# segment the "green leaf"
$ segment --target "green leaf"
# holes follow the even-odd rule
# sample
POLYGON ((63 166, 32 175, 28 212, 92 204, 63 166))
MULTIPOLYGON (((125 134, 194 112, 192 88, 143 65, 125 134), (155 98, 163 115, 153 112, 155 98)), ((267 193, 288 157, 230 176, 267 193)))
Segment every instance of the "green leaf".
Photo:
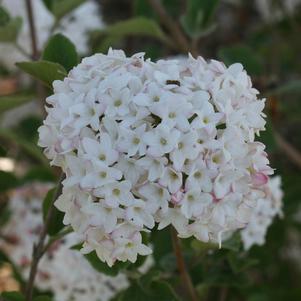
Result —
POLYGON ((0 145, 0 157, 5 157, 7 155, 7 151, 4 147, 0 145))
POLYGON ((17 93, 19 94, 10 95, 0 96, 0 114, 2 114, 4 112, 19 106, 24 104, 33 100, 34 96, 33 94, 29 93, 17 93))
POLYGON ((268 91, 267 96, 272 95, 282 95, 291 94, 300 95, 301 93, 301 80, 296 79, 298 80, 293 80, 283 84, 272 90, 268 91))
POLYGON ((7 301, 24 301, 25 299, 25 297, 19 292, 3 292, 0 296, 1 297, 0 300, 7 301))
POLYGON ((9 23, 10 19, 11 19, 9 14, 7 10, 2 6, 0 6, 0 27, 3 26, 4 26, 9 23))
POLYGON ((2 192, 16 187, 19 185, 19 181, 16 176, 12 173, 3 171, 0 170, 0 192, 2 192))
POLYGON ((92 39, 94 42, 94 46, 95 44, 100 45, 96 48, 102 52, 106 51, 113 44, 121 40, 126 37, 131 36, 145 36, 155 38, 163 42, 170 43, 167 37, 161 29, 159 25, 153 20, 147 18, 141 17, 135 17, 137 18, 128 19, 124 21, 121 21, 109 26, 102 30, 94 31, 92 35, 92 39))
POLYGON ((265 144, 267 152, 269 153, 275 151, 277 148, 278 147, 276 142, 275 139, 274 135, 272 122, 269 120, 267 120, 266 126, 266 130, 260 132, 260 135, 257 140, 265 144))
POLYGON ((160 263, 159 262, 164 256, 169 254, 173 252, 172 240, 171 239, 170 227, 166 227, 166 228, 159 231, 152 231, 151 233, 151 237, 150 241, 152 242, 153 246, 153 256, 155 260, 156 263, 160 263))
POLYGON ((187 6, 187 10, 184 16, 182 16, 181 21, 182 25, 185 30, 187 34, 194 38, 198 38, 208 32, 208 29, 213 28, 210 24, 214 13, 219 2, 219 0, 189 0, 187 6))
POLYGON ((236 252, 238 252, 241 248, 241 239, 240 234, 239 232, 235 232, 230 238, 223 242, 222 243, 221 248, 224 249, 230 250, 236 252))
POLYGON ((40 162, 46 166, 50 166, 49 165, 48 161, 41 151, 39 147, 38 147, 27 139, 25 139, 21 136, 18 135, 13 131, 9 129, 1 129, 0 127, 0 138, 7 140, 12 143, 17 145, 29 155, 40 162))
POLYGON ((42 58, 43 60, 50 61, 55 63, 59 63, 61 65, 68 71, 78 64, 78 57, 75 46, 74 45, 70 40, 61 34, 57 34, 50 38, 50 39, 47 44, 43 53, 42 58))
POLYGON ((23 183, 36 181, 49 183, 50 182, 54 182, 56 179, 51 169, 47 167, 39 166, 37 166, 32 168, 23 176, 22 181, 23 183))
POLYGON ((256 54, 254 50, 245 45, 235 45, 237 46, 225 47, 220 49, 218 53, 218 57, 227 65, 230 65, 234 63, 241 63, 250 75, 260 75, 263 71, 263 65, 260 57, 256 54))
POLYGON ((64 226, 63 222, 64 214, 64 213, 60 211, 54 206, 53 201, 56 192, 56 188, 51 188, 48 192, 43 201, 43 218, 45 222, 49 209, 52 208, 53 212, 52 213, 50 224, 48 228, 48 234, 52 236, 58 233, 64 226))
POLYGON ((41 81, 47 86, 52 89, 52 82, 55 80, 63 80, 67 75, 66 71, 63 66, 60 65, 60 64, 42 60, 41 61, 33 62, 22 62, 16 63, 17 67, 29 74, 35 78, 41 81))
POLYGON ((36 297, 32 300, 35 301, 52 301, 53 299, 46 295, 42 295, 37 297, 36 297))
POLYGON ((234 273, 239 273, 246 270, 251 267, 259 263, 259 259, 249 258, 245 256, 244 257, 240 254, 236 252, 229 252, 227 256, 228 260, 229 263, 234 273))
POLYGON ((49 10, 49 11, 53 13, 54 16, 58 19, 60 19, 85 2, 85 0, 43 0, 43 1, 45 5, 49 10))
POLYGON ((15 42, 22 25, 22 20, 20 17, 16 17, 16 18, 9 20, 9 22, 2 26, 0 26, 0 42, 15 42))
POLYGON ((153 281, 147 286, 142 286, 140 282, 136 282, 126 290, 119 295, 118 301, 153 301, 157 300, 164 301, 179 301, 179 299, 175 293, 172 288, 167 282, 163 281, 153 281))

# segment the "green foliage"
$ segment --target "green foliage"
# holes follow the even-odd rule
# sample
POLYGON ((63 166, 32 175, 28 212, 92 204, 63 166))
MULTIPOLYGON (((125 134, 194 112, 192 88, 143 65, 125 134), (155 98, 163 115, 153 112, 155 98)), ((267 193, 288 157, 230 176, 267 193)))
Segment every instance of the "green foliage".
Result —
POLYGON ((0 5, 0 42, 15 42, 22 25, 22 21, 21 17, 11 18, 8 12, 4 7, 0 5))
POLYGON ((0 145, 0 157, 5 157, 7 155, 7 151, 4 147, 0 145))
POLYGON ((56 19, 60 19, 85 2, 85 0, 43 0, 43 1, 45 5, 48 9, 56 18, 56 19))
POLYGON ((17 107, 33 100, 34 96, 32 93, 19 93, 17 94, 0 96, 0 114, 1 114, 9 110, 17 107))
POLYGON ((35 301, 50 301, 54 300, 50 297, 46 295, 43 295, 36 297, 32 300, 35 301))
POLYGON ((203 1, 195 0, 189 0, 187 4, 187 9, 186 14, 182 16, 181 21, 182 25, 185 30, 187 34, 194 38, 197 38, 209 32, 210 26, 212 30, 212 25, 211 20, 219 2, 219 0, 201 0, 203 1))
POLYGON ((127 20, 118 22, 112 25, 108 26, 102 30, 95 31, 92 36, 92 39, 98 51, 103 52, 107 51, 108 48, 113 45, 120 41, 126 37, 131 36, 140 36, 149 37, 160 40, 165 43, 168 43, 168 39, 157 23, 153 20, 143 17, 137 17, 127 20))
POLYGON ((42 153, 42 152, 38 146, 34 143, 30 141, 29 141, 23 137, 18 135, 16 132, 10 129, 1 129, 0 127, 0 138, 12 144, 17 144, 21 150, 22 150, 27 154, 37 161, 44 165, 48 166, 48 161, 42 153))
POLYGON ((18 186, 19 182, 18 178, 12 173, 11 172, 7 172, 0 170, 0 192, 3 192, 10 189, 14 188, 18 186))
POLYGON ((1 297, 3 301, 25 301, 25 297, 19 292, 3 292, 0 296, 1 297))
POLYGON ((28 171, 26 173, 22 179, 22 182, 27 183, 33 182, 36 181, 49 183, 50 182, 54 182, 56 179, 53 173, 50 168, 41 166, 34 166, 28 171))
POLYGON ((258 75, 262 73, 263 71, 263 66, 260 58, 256 53, 256 52, 247 46, 245 45, 237 45, 233 46, 220 48, 218 55, 219 57, 225 64, 230 65, 234 63, 240 63, 242 64, 249 74, 258 75))
POLYGON ((6 9, 2 6, 0 6, 0 26, 4 26, 9 23, 10 19, 10 16, 6 9))
POLYGON ((78 64, 78 57, 75 46, 74 45, 70 40, 61 34, 57 34, 50 38, 45 48, 42 57, 43 60, 50 61, 55 63, 59 63, 62 66, 68 71, 78 64))
POLYGON ((267 95, 290 95, 295 94, 300 96, 301 94, 301 80, 297 79, 295 80, 288 81, 288 82, 278 86, 278 87, 269 91, 268 91, 267 95))
POLYGON ((22 62, 16 63, 17 67, 39 80, 43 83, 50 88, 52 88, 52 82, 55 80, 63 80, 67 75, 65 68, 59 64, 47 61, 41 60, 42 61, 32 62, 22 62))
POLYGON ((114 301, 142 301, 140 300, 149 301, 153 301, 157 300, 164 301, 178 301, 180 300, 170 285, 165 281, 158 281, 156 278, 158 277, 158 273, 154 273, 150 272, 148 275, 144 276, 137 280, 133 281, 132 285, 126 290, 120 293, 114 301))
MULTIPOLYGON (((158 17, 157 17, 155 12, 152 9, 148 1, 142 0, 134 0, 134 1, 133 5, 134 15, 147 17, 155 19, 158 21, 158 17)), ((181 0, 161 0, 161 2, 164 7, 172 17, 176 18, 180 15, 182 3, 181 0)))
POLYGON ((260 135, 257 139, 266 145, 266 150, 270 153, 276 150, 277 150, 277 146, 274 135, 273 130, 273 126, 270 120, 267 120, 267 122, 265 126, 266 128, 266 130, 260 133, 260 135))
POLYGON ((64 214, 64 213, 60 211, 54 206, 53 201, 56 192, 56 188, 51 188, 48 192, 43 201, 43 216, 44 222, 46 218, 51 207, 52 213, 50 223, 48 229, 48 234, 52 236, 58 233, 64 226, 63 222, 64 214))

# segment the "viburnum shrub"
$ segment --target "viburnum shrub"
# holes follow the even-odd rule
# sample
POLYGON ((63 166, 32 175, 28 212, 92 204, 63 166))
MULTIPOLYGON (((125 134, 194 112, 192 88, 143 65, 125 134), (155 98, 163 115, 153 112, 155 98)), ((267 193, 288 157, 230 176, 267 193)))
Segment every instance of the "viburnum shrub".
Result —
POLYGON ((142 52, 127 58, 123 51, 110 50, 107 55, 97 54, 83 59, 77 67, 73 68, 63 81, 53 81, 54 94, 47 98, 47 117, 39 130, 39 145, 45 148, 45 153, 53 165, 61 167, 66 177, 63 183, 63 193, 54 204, 65 213, 64 223, 72 226, 74 230, 85 238, 82 253, 88 253, 95 250, 99 258, 112 266, 117 260, 135 262, 138 254, 147 256, 152 250, 142 239, 142 232, 151 231, 157 222, 159 230, 171 224, 182 238, 193 236, 204 242, 222 242, 222 234, 244 228, 249 222, 257 206, 257 200, 265 197, 265 188, 273 171, 269 166, 265 146, 254 139, 265 127, 263 108, 266 100, 257 98, 258 91, 253 88, 249 77, 241 64, 233 64, 227 68, 223 63, 213 60, 207 62, 201 57, 194 58, 190 55, 184 60, 160 60, 156 63, 144 58, 142 52))

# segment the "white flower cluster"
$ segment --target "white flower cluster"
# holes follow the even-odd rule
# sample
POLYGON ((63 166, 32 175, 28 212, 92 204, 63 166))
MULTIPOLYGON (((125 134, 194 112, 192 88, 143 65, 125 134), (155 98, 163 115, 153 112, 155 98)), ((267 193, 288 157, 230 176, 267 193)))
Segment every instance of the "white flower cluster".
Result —
MULTIPOLYGON (((56 29, 55 33, 60 32, 66 36, 76 45, 77 51, 81 54, 85 54, 89 51, 88 42, 88 37, 87 33, 92 30, 99 29, 104 26, 102 23, 98 5, 92 0, 88 0, 70 13, 63 17, 56 29)), ((49 12, 41 0, 32 0, 35 21, 37 32, 37 40, 39 50, 42 50, 51 34, 52 28, 55 22, 54 16, 49 12)), ((12 17, 22 17, 23 22, 21 31, 18 38, 18 43, 29 53, 31 53, 31 47, 30 28, 26 11, 25 1, 15 0, 4 0, 0 3, 8 10, 12 17)), ((2 64, 12 69, 17 61, 27 60, 13 44, 0 43, 0 60, 2 64)))
POLYGON ((143 243, 141 232, 154 228, 155 222, 160 230, 172 223, 180 237, 194 236, 201 241, 221 241, 221 233, 244 227, 250 220, 258 198, 264 195, 261 188, 272 172, 262 143, 254 141, 255 135, 264 129, 265 121, 263 117, 264 100, 257 99, 258 91, 252 87, 250 79, 239 63, 226 68, 223 63, 213 60, 207 62, 201 57, 195 59, 190 56, 185 60, 161 60, 156 63, 144 59, 141 53, 128 58, 123 51, 110 50, 107 55, 99 54, 83 59, 82 63, 75 67, 64 80, 54 82, 54 94, 47 98, 47 117, 39 131, 39 145, 45 148, 45 153, 53 165, 60 166, 66 174, 62 196, 56 202, 56 206, 65 213, 64 224, 71 224, 74 229, 85 237, 83 252, 96 251, 100 259, 111 265, 117 260, 135 262, 137 254, 148 255, 152 250, 143 243))
POLYGON ((255 5, 258 11, 263 19, 268 22, 276 22, 288 15, 292 15, 297 12, 299 8, 300 10, 301 1, 299 0, 288 0, 276 2, 272 0, 256 0, 255 5))
POLYGON ((268 183, 263 186, 263 190, 265 193, 264 197, 260 198, 257 203, 256 207, 252 214, 249 224, 241 232, 241 236, 244 247, 247 250, 251 248, 255 244, 259 245, 263 245, 265 241, 266 234, 269 227, 272 223, 274 218, 278 215, 278 216, 282 216, 282 204, 283 192, 281 188, 281 179, 278 175, 269 179, 268 183))
MULTIPOLYGON (((78 251, 69 249, 80 241, 78 237, 75 233, 70 233, 61 240, 54 243, 41 260, 39 267, 35 284, 41 290, 50 290, 54 295, 55 301, 108 301, 119 291, 127 287, 128 283, 126 276, 120 274, 115 277, 110 277, 102 274, 94 270, 88 262, 78 251)), ((24 278, 28 278, 29 268, 32 257, 32 251, 33 243, 37 241, 40 232, 43 224, 41 209, 42 201, 50 185, 41 184, 28 185, 15 191, 9 202, 9 207, 11 214, 9 221, 1 230, 1 234, 7 239, 0 241, 0 250, 5 252, 20 271, 24 278)))

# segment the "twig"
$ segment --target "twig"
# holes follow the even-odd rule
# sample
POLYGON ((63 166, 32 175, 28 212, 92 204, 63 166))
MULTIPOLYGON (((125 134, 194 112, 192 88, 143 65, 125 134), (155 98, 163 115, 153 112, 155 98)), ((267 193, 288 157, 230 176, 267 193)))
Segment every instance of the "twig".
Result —
POLYGON ((32 297, 33 293, 34 283, 36 275, 39 262, 44 253, 45 248, 44 243, 45 245, 45 240, 47 235, 47 231, 51 221, 54 210, 52 209, 54 209, 53 205, 55 201, 60 195, 62 191, 62 182, 64 178, 63 174, 62 174, 51 204, 50 205, 44 224, 43 228, 40 234, 39 239, 37 244, 33 246, 32 260, 30 270, 29 278, 27 283, 25 295, 26 297, 25 301, 32 301, 32 297))
POLYGON ((25 0, 26 4, 26 9, 29 23, 30 29, 31 40, 32 50, 32 58, 33 60, 37 60, 39 57, 37 42, 36 28, 35 25, 33 9, 31 0, 25 0))
POLYGON ((194 55, 196 56, 198 52, 194 50, 191 46, 188 40, 177 23, 167 12, 162 4, 160 0, 148 0, 148 1, 150 5, 157 14, 158 15, 163 26, 168 30, 170 34, 173 38, 175 43, 176 43, 177 48, 184 52, 190 52, 194 55))
POLYGON ((183 283, 187 291, 188 292, 186 293, 190 295, 192 301, 197 301, 199 300, 195 290, 191 279, 186 268, 186 267, 180 243, 176 230, 172 227, 171 230, 172 239, 174 251, 176 258, 178 269, 182 278, 183 283))
MULTIPOLYGON (((28 19, 30 27, 31 44, 32 52, 31 56, 33 60, 37 60, 39 59, 39 55, 38 42, 36 28, 35 24, 33 8, 31 0, 25 0, 28 19)), ((45 117, 46 113, 44 104, 44 100, 46 96, 46 92, 43 86, 40 82, 37 82, 36 85, 37 93, 41 112, 45 117)))
POLYGON ((279 134, 276 132, 274 132, 274 136, 277 143, 282 150, 282 151, 286 153, 286 154, 292 162, 296 164, 300 169, 301 167, 301 153, 296 149, 279 134))
POLYGON ((220 292, 219 301, 226 301, 227 296, 228 292, 228 288, 226 287, 222 287, 220 292))
POLYGON ((53 244, 54 243, 59 240, 66 236, 68 234, 72 232, 73 232, 72 228, 69 226, 65 228, 56 235, 52 237, 51 238, 45 246, 43 250, 43 256, 46 253, 53 244))

